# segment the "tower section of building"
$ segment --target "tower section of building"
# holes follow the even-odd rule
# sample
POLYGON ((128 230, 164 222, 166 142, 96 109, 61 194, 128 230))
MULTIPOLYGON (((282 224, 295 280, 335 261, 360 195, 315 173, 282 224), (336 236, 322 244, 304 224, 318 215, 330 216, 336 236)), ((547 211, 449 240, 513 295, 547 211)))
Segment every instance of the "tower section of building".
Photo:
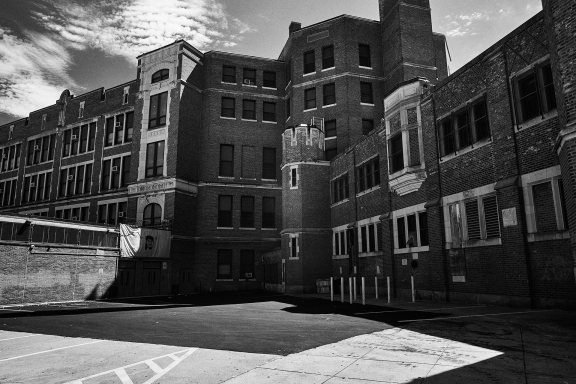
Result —
POLYGON ((316 287, 316 279, 330 277, 331 254, 330 249, 331 239, 329 198, 330 182, 330 163, 324 160, 324 133, 317 127, 303 124, 285 130, 282 136, 283 155, 282 166, 282 200, 283 214, 282 245, 282 282, 284 291, 297 293, 312 292, 316 287))

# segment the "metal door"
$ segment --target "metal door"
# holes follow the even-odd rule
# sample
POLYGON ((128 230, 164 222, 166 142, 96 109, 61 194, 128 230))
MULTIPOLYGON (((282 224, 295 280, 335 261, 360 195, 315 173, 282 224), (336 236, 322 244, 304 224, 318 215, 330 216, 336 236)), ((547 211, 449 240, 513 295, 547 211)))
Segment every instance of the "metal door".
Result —
POLYGON ((117 278, 118 292, 117 297, 133 297, 135 288, 135 262, 121 261, 118 265, 118 273, 117 278))
POLYGON ((193 278, 193 269, 180 269, 179 278, 179 293, 182 294, 194 293, 193 278))
POLYGON ((160 288, 161 266, 161 262, 144 262, 143 269, 143 283, 142 296, 149 296, 160 295, 160 288))

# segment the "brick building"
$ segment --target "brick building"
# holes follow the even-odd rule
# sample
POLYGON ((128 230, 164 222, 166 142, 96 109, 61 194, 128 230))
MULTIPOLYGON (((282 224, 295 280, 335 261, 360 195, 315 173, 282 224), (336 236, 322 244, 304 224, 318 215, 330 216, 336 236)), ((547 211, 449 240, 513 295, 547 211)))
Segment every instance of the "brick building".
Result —
POLYGON ((558 0, 544 1, 546 9, 448 78, 444 36, 432 31, 429 0, 380 0, 380 21, 344 15, 305 27, 293 21, 289 27, 289 37, 277 60, 213 51, 202 53, 182 40, 139 56, 135 81, 73 97, 66 90, 57 103, 0 128, 0 211, 116 225, 123 222, 172 230, 171 253, 163 259, 123 260, 117 268, 136 272, 140 278, 117 290, 122 295, 144 295, 219 290, 242 290, 263 287, 289 292, 306 292, 315 289, 315 279, 331 277, 366 277, 373 292, 375 279, 391 278, 394 295, 408 295, 412 275, 419 297, 498 302, 522 305, 563 305, 576 302, 574 267, 576 214, 572 168, 574 153, 570 87, 563 87, 572 81, 570 29, 575 15, 558 0))

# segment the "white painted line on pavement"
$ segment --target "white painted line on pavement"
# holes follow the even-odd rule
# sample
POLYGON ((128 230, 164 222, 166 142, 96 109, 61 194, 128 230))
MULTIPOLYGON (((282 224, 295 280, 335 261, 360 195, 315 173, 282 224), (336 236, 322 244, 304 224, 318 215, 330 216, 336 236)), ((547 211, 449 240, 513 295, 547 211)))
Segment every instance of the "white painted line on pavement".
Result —
POLYGON ((19 309, 0 308, 0 312, 4 311, 21 312, 35 312, 35 311, 19 309))
POLYGON ((531 313, 541 313, 545 312, 554 311, 554 309, 549 310, 545 310, 525 311, 516 312, 498 313, 493 314, 475 315, 456 316, 448 317, 443 317, 423 319, 407 320, 400 320, 397 322, 414 322, 429 321, 446 320, 462 318, 477 317, 497 316, 504 315, 522 314, 531 313))
POLYGON ((452 309, 456 309, 477 308, 483 308, 487 306, 481 306, 475 305, 477 306, 457 307, 447 307, 443 308, 425 309, 405 309, 389 311, 382 311, 366 312, 354 313, 354 315, 371 314, 385 313, 410 312, 423 312, 434 311, 452 309))
POLYGON ((0 342, 3 341, 13 340, 18 339, 27 338, 37 336, 43 336, 40 334, 31 334, 33 335, 22 336, 10 338, 2 339, 0 339, 0 342))
POLYGON ((98 341, 94 341, 70 346, 57 348, 29 354, 18 356, 5 359, 0 359, 0 362, 3 362, 22 358, 41 354, 48 353, 60 350, 72 348, 81 346, 86 345, 98 343, 105 341, 106 340, 96 340, 98 341))
POLYGON ((114 371, 118 377, 119 377, 123 384, 134 384, 126 372, 123 368, 119 368, 114 371))
POLYGON ((144 362, 156 373, 159 373, 163 371, 163 369, 153 361, 152 360, 148 360, 144 362))

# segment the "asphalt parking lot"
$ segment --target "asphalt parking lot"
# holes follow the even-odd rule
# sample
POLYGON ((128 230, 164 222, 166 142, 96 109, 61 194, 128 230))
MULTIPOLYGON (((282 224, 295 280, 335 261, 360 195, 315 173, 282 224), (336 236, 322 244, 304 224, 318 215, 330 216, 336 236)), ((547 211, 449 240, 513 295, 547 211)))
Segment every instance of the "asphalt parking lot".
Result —
POLYGON ((548 311, 440 303, 409 303, 368 300, 367 305, 330 302, 329 298, 311 295, 289 296, 260 292, 167 297, 114 301, 85 302, 0 308, 0 383, 244 383, 375 383, 576 383, 576 313, 557 310, 548 311))

